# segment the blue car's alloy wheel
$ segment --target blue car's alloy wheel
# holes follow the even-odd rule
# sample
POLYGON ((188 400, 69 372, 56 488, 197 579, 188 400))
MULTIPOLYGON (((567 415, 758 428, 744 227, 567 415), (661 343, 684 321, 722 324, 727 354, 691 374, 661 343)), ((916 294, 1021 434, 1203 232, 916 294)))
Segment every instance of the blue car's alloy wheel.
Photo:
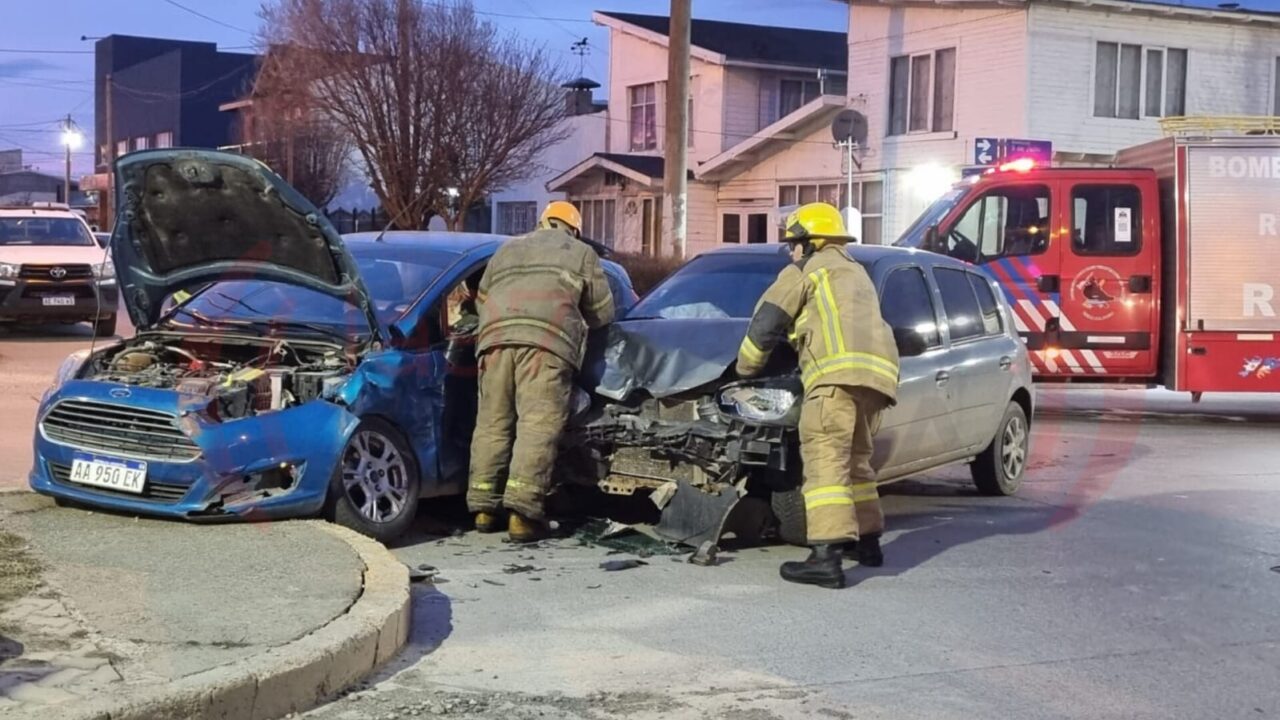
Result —
POLYGON ((394 427, 376 418, 366 418, 351 435, 334 475, 330 497, 331 516, 335 521, 384 542, 391 540, 403 533, 412 521, 416 508, 418 496, 418 480, 416 463, 394 427))

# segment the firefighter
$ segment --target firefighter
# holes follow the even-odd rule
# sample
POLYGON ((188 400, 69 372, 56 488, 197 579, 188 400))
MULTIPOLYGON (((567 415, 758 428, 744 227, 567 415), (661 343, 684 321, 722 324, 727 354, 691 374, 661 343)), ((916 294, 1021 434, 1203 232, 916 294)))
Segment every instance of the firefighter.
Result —
POLYGON ((473 440, 467 501, 480 532, 497 532, 506 518, 511 541, 533 542, 549 535, 544 507, 556 454, 557 443, 569 413, 572 378, 583 361, 587 331, 610 323, 615 313, 611 292, 595 250, 581 240, 581 215, 571 203, 558 201, 548 204, 535 231, 505 243, 490 260, 479 286, 479 328, 477 346, 479 357, 479 404, 473 440))
POLYGON ((882 317, 876 290, 865 270, 843 248, 850 239, 838 209, 826 203, 812 203, 801 207, 786 217, 783 240, 791 245, 793 263, 784 268, 759 301, 738 354, 737 373, 746 378, 760 373, 774 347, 789 339, 798 353, 804 394, 799 425, 809 557, 801 562, 784 562, 779 571, 784 580, 833 588, 845 587, 841 556, 856 544, 857 557, 870 565, 883 561, 878 541, 884 525, 871 462, 873 436, 881 410, 897 401, 898 355, 892 332, 882 317))

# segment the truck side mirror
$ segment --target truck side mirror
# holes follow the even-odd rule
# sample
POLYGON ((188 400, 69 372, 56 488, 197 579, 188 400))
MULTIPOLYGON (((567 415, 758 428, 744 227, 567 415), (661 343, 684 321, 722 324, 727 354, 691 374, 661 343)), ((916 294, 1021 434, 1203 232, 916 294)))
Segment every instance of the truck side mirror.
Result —
POLYGON ((926 229, 924 239, 924 249, 933 252, 941 252, 939 248, 939 229, 937 225, 931 225, 926 229))

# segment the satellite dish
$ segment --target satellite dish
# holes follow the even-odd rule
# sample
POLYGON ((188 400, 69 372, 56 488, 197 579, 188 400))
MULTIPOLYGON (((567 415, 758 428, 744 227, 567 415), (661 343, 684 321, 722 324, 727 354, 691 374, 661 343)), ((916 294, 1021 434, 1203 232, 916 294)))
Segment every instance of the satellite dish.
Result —
POLYGON ((832 121, 831 129, 833 138, 836 143, 854 143, 861 147, 865 145, 868 135, 868 122, 866 116, 854 109, 844 109, 838 113, 832 121))

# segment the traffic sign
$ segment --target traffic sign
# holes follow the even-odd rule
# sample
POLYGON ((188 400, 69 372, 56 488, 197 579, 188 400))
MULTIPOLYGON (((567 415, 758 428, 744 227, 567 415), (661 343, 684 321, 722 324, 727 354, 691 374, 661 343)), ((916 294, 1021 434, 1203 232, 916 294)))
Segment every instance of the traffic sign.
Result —
POLYGON ((976 165, 990 165, 994 163, 999 156, 999 152, 1000 140, 996 138, 976 138, 974 146, 974 160, 976 165))
POLYGON ((1016 139, 1005 139, 1002 157, 1009 158, 1031 158, 1037 161, 1048 163, 1053 159, 1052 141, 1016 139))

